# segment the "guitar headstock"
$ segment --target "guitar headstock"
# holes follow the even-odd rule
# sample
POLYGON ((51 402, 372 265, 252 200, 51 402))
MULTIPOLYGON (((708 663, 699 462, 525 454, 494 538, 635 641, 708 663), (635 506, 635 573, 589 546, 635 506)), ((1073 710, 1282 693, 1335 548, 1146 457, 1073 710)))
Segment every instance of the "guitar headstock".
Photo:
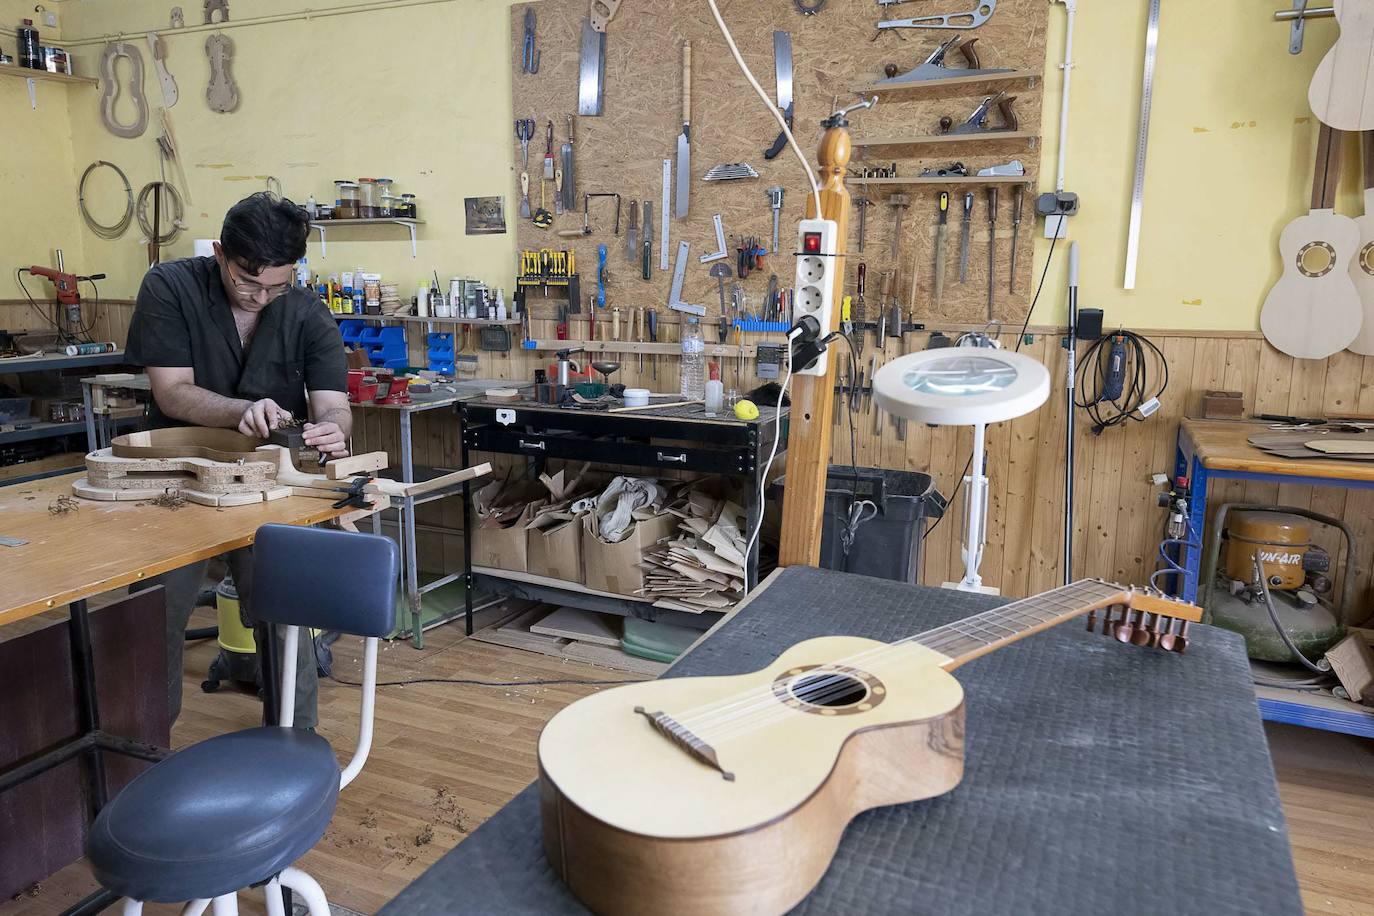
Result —
MULTIPOLYGON (((1108 605, 1101 613, 1101 633, 1124 643, 1157 648, 1182 654, 1189 645, 1188 630, 1191 623, 1201 621, 1203 612, 1198 606, 1163 594, 1152 588, 1123 587, 1124 603, 1108 605)), ((1093 610, 1087 615, 1087 630, 1097 630, 1099 611, 1093 610)))

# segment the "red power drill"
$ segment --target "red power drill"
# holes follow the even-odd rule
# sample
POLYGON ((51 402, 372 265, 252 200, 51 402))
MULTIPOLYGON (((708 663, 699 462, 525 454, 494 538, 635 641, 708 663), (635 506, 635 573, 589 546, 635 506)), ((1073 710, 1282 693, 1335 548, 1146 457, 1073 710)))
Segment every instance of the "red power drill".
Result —
POLYGON ((57 269, 35 265, 26 269, 29 274, 47 278, 53 283, 58 301, 64 308, 66 323, 80 329, 82 323, 78 282, 82 280, 92 281, 105 279, 106 275, 102 273, 88 276, 80 276, 57 269))

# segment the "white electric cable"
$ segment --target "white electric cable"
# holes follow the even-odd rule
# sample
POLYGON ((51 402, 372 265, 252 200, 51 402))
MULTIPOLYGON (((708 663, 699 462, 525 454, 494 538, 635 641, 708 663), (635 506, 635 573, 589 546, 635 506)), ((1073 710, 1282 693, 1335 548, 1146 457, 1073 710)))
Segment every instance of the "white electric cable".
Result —
POLYGON ((810 163, 800 148, 779 109, 768 97, 745 62, 714 0, 706 0, 720 31, 736 62, 750 84, 778 123, 792 150, 804 168, 814 196, 816 218, 822 218, 822 208, 819 193, 819 183, 810 163))
MULTIPOLYGON (((772 464, 777 453, 781 430, 781 408, 785 399, 788 386, 793 375, 789 346, 786 372, 783 380, 775 409, 774 426, 774 438, 770 452, 759 479, 758 497, 759 515, 746 543, 745 558, 746 572, 751 554, 760 534, 764 513, 764 496, 772 464)), ((789 344, 791 339, 793 335, 789 335, 789 344)))

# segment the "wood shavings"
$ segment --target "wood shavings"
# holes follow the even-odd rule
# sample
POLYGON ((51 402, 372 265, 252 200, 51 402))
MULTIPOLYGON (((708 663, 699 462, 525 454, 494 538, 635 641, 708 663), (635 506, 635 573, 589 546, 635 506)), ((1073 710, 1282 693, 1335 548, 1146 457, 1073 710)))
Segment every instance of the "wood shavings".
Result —
POLYGON ((70 496, 60 495, 48 505, 48 509, 49 513, 54 516, 58 516, 73 512, 79 511, 79 504, 76 499, 70 496))
POLYGON ((174 511, 186 505, 188 501, 183 497, 179 491, 172 490, 164 493, 149 501, 151 505, 162 507, 174 511))

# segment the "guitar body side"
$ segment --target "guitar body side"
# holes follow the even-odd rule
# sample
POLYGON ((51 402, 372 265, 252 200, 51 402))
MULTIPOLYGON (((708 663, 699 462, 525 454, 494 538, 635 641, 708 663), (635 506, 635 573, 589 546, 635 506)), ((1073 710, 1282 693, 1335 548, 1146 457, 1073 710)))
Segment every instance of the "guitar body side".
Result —
POLYGON ((871 808, 935 797, 955 788, 963 774, 964 710, 962 704, 953 711, 930 720, 879 727, 854 734, 843 746, 830 777, 806 801, 787 815, 748 831, 697 839, 666 839, 629 833, 602 822, 570 802, 540 768, 540 799, 545 853, 551 865, 579 900, 600 916, 654 913, 663 916, 715 916, 719 914, 781 914, 798 904, 824 876, 847 824, 858 814, 871 808))
POLYGON ((1334 0, 1333 6, 1340 31, 1336 41, 1323 58, 1315 72, 1309 86, 1309 104, 1319 121, 1338 130, 1355 131, 1374 129, 1374 48, 1374 5, 1362 0, 1352 3, 1345 0, 1334 0))
POLYGON ((1336 214, 1331 210, 1315 210, 1288 223, 1281 234, 1280 249, 1284 273, 1267 295, 1260 313, 1260 327, 1269 343, 1279 350, 1295 358, 1312 359, 1325 358, 1347 347, 1360 332, 1364 319, 1364 311, 1359 292, 1351 275, 1351 266, 1360 249, 1360 230, 1353 219, 1336 214), (1330 263, 1315 274, 1304 267, 1304 253, 1319 247, 1330 263))
POLYGON ((1363 317, 1360 331, 1347 348, 1353 352, 1363 355, 1374 355, 1374 189, 1366 189, 1364 193, 1365 205, 1365 214, 1354 220, 1361 234, 1360 247, 1351 264, 1350 273, 1362 303, 1363 317))

